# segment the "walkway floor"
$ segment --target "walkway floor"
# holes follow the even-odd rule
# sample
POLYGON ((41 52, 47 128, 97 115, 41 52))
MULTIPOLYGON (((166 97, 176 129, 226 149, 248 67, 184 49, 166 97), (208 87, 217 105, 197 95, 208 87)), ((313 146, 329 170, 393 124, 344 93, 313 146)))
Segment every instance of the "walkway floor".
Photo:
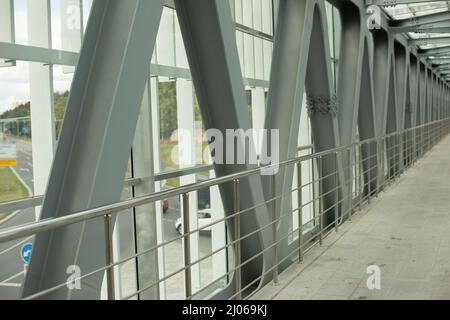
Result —
POLYGON ((450 137, 447 137, 390 187, 366 209, 356 215, 351 223, 345 223, 338 232, 327 237, 322 247, 313 248, 306 256, 303 264, 295 264, 280 275, 280 284, 276 286, 270 284, 261 290, 254 299, 333 299, 337 300, 358 299, 450 299, 450 137), (381 290, 369 290, 367 284, 369 277, 367 267, 377 265, 381 271, 381 290))

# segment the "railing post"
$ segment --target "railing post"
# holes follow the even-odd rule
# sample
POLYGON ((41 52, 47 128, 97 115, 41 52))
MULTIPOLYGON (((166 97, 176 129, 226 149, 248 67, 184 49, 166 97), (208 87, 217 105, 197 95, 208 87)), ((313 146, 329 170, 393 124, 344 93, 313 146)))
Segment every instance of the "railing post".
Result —
POLYGON ((311 162, 312 170, 311 170, 312 190, 313 199, 312 203, 313 211, 314 223, 316 223, 316 215, 317 211, 316 198, 316 192, 317 194, 315 171, 316 167, 315 166, 315 159, 312 159, 311 162))
POLYGON ((192 295, 192 282, 191 265, 190 267, 191 261, 191 255, 190 232, 190 223, 189 200, 189 195, 190 194, 186 193, 182 195, 182 214, 183 220, 182 218, 183 236, 184 234, 183 243, 184 252, 185 280, 185 294, 187 299, 191 299, 192 295))
POLYGON ((394 157, 394 181, 397 180, 398 177, 400 173, 400 156, 399 152, 400 148, 399 141, 400 139, 399 134, 401 133, 395 133, 394 136, 395 140, 394 157))
POLYGON ((335 169, 334 176, 335 188, 334 193, 335 203, 334 207, 335 225, 335 232, 339 232, 339 184, 338 163, 338 152, 334 152, 334 171, 335 169))
MULTIPOLYGON (((105 246, 106 258, 106 263, 110 266, 114 263, 113 240, 113 232, 112 215, 107 213, 104 217, 105 227, 105 240, 106 248, 105 246)), ((114 272, 114 268, 110 267, 106 270, 107 286, 107 296, 108 300, 115 300, 115 293, 114 272)))
POLYGON ((380 188, 384 189, 385 185, 385 164, 386 166, 385 160, 386 146, 386 142, 385 138, 381 138, 380 142, 381 144, 381 161, 380 184, 379 182, 380 188))
POLYGON ((372 187, 371 174, 372 160, 371 147, 372 143, 370 141, 368 144, 368 156, 367 160, 368 168, 367 172, 368 176, 368 204, 372 203, 371 202, 372 187))
POLYGON ((323 243, 323 217, 324 213, 323 192, 323 179, 322 181, 323 175, 323 160, 321 155, 317 160, 318 160, 318 172, 319 192, 319 243, 321 247, 323 243))
POLYGON ((363 197, 365 186, 364 188, 365 183, 364 185, 363 163, 363 159, 362 148, 362 144, 359 142, 358 146, 357 146, 359 154, 359 158, 358 160, 359 166, 358 170, 359 180, 358 178, 359 183, 358 188, 359 186, 358 195, 359 193, 358 210, 361 211, 362 204, 364 197, 363 197), (362 186, 362 191, 361 189, 362 186))
POLYGON ((349 162, 348 160, 349 165, 348 172, 349 179, 348 180, 348 192, 349 198, 348 196, 349 206, 349 210, 348 217, 349 221, 352 221, 353 207, 353 172, 352 153, 352 148, 348 148, 348 154, 349 162))
POLYGON ((299 254, 299 258, 298 262, 301 263, 303 262, 303 207, 303 202, 302 193, 303 189, 302 174, 302 163, 301 161, 297 163, 297 171, 298 201, 298 234, 299 232, 298 238, 299 254))
POLYGON ((274 285, 278 285, 278 255, 277 232, 277 205, 276 207, 277 199, 276 176, 275 172, 273 172, 272 179, 272 196, 273 200, 272 207, 272 231, 273 253, 273 279, 274 285))
POLYGON ((240 181, 241 180, 237 179, 233 181, 234 199, 234 215, 235 251, 235 269, 236 291, 236 300, 242 300, 242 285, 241 260, 241 242, 240 237, 241 239, 240 203, 240 181))
POLYGON ((378 169, 379 170, 381 166, 379 166, 379 161, 381 149, 381 144, 380 140, 377 139, 376 142, 376 157, 375 161, 376 165, 376 175, 377 175, 375 179, 376 187, 376 196, 378 199, 379 195, 380 189, 379 173, 378 169))
POLYGON ((420 127, 420 134, 419 132, 420 138, 420 151, 419 158, 422 158, 423 156, 423 151, 424 135, 423 137, 424 132, 423 127, 420 127))
POLYGON ((393 164, 395 160, 392 155, 395 154, 394 150, 392 146, 393 145, 392 140, 393 140, 393 136, 392 133, 389 137, 389 140, 390 142, 387 147, 388 151, 387 156, 388 154, 388 166, 389 174, 388 172, 389 182, 389 186, 391 185, 395 176, 395 165, 392 165, 392 162, 393 164))

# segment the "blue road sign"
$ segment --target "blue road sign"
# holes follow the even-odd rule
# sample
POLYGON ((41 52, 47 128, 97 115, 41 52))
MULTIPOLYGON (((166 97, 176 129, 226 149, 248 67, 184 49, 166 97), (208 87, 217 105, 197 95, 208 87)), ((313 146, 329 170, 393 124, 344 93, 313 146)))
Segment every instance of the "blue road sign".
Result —
POLYGON ((21 247, 20 254, 21 257, 24 262, 24 263, 28 264, 30 260, 32 249, 32 243, 26 243, 21 247))

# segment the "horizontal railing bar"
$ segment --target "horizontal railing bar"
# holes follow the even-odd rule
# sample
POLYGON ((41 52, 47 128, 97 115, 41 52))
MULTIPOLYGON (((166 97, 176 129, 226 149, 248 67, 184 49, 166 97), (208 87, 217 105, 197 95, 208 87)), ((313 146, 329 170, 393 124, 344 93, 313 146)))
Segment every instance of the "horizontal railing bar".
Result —
MULTIPOLYGON (((307 204, 301 203, 299 208, 295 209, 290 212, 284 214, 280 214, 278 218, 264 226, 248 234, 244 235, 228 244, 201 258, 168 275, 149 286, 143 288, 125 297, 125 299, 131 298, 159 284, 193 266, 200 263, 216 254, 233 246, 236 242, 244 240, 263 230, 268 228, 273 225, 278 223, 283 219, 291 217, 293 213, 301 207, 305 207, 307 204)), ((392 156, 387 158, 388 163, 388 167, 394 169, 394 173, 387 176, 379 187, 383 187, 402 174, 405 170, 413 165, 415 159, 426 154, 426 152, 420 153, 419 151, 416 156, 412 156, 409 152, 413 152, 415 148, 411 146, 411 147, 402 148, 399 152, 395 152, 392 156), (391 160, 395 160, 393 164, 389 165, 391 160)), ((239 270, 251 261, 268 251, 290 237, 302 230, 298 227, 279 239, 271 245, 255 255, 249 258, 233 269, 222 275, 211 283, 200 289, 200 291, 203 291, 219 281, 234 273, 236 268, 239 270)), ((139 256, 150 252, 168 244, 167 242, 160 245, 140 253, 135 254, 134 256, 107 266, 80 277, 80 279, 87 277, 99 272, 110 269, 127 261, 134 259, 139 256)), ((257 281, 271 272, 285 261, 293 256, 298 251, 294 250, 289 254, 285 258, 278 262, 263 274, 231 297, 232 298, 250 287, 257 281)), ((323 228, 325 237, 332 233, 333 233, 332 225, 336 223, 340 224, 349 220, 344 220, 345 215, 350 212, 350 209, 346 209, 339 217, 323 228)), ((190 234, 198 232, 202 229, 221 223, 237 215, 241 215, 246 212, 251 210, 254 208, 249 208, 236 213, 223 219, 214 222, 209 225, 203 227, 189 233, 190 234)), ((427 136, 426 140, 427 140, 426 146, 430 148, 434 145, 437 139, 442 136, 440 132, 441 128, 436 128, 435 131, 437 132, 435 136, 427 136)), ((368 200, 378 193, 377 188, 369 192, 363 198, 360 190, 356 190, 356 194, 360 194, 360 204, 366 202, 369 204, 368 200)), ((343 183, 347 183, 355 181, 365 174, 378 167, 378 163, 357 174, 353 179, 344 179, 343 183)), ((297 188, 286 193, 265 201, 263 205, 281 199, 294 192, 303 189, 304 185, 297 188)), ((324 215, 335 207, 337 207, 345 201, 345 196, 336 202, 331 206, 319 212, 319 217, 324 215)), ((61 284, 61 285, 48 289, 27 298, 32 299, 44 295, 66 284, 61 284)), ((319 240, 314 240, 319 235, 316 234, 300 245, 300 247, 305 247, 312 242, 313 244, 310 248, 319 240)), ((364 181, 362 185, 363 189, 379 179, 377 174, 375 177, 371 177, 368 181, 364 181)), ((324 196, 333 192, 339 188, 339 184, 334 186, 332 190, 311 201, 312 202, 317 200, 324 196)), ((287 166, 287 163, 297 163, 303 161, 297 158, 295 162, 289 161, 279 165, 287 166)), ((403 140, 394 147, 401 147, 406 143, 412 142, 403 140)), ((317 214, 309 221, 303 224, 304 225, 308 224, 317 220, 317 214)), ((318 182, 327 179, 328 176, 319 178, 318 182)), ((319 157, 323 155, 314 154, 314 158, 319 157)), ((363 162, 368 160, 361 159, 356 161, 356 163, 359 161, 363 162)), ((330 174, 329 177, 337 173, 336 169, 333 174, 330 174)), ((350 149, 350 147, 342 147, 346 150, 350 149)), ((185 234, 178 239, 184 238, 187 235, 185 234)), ((358 144, 370 143, 366 141, 358 144)), ((122 210, 112 211, 113 212, 121 211, 122 210)), ((326 152, 334 152, 330 150, 326 152)), ((368 157, 371 158, 376 155, 368 157)), ((0 241, 1 239, 1 232, 0 234, 0 241)), ((255 171, 257 172, 261 169, 255 171)), ((187 298, 192 298, 192 296, 187 298)))
MULTIPOLYGON (((353 147, 383 140, 383 137, 368 139, 357 143, 303 156, 276 164, 260 167, 229 175, 191 184, 173 189, 159 192, 150 195, 123 201, 75 213, 65 216, 37 222, 26 225, 4 230, 0 232, 0 242, 3 242, 20 238, 47 231, 51 229, 65 226, 100 217, 108 213, 114 213, 147 204, 152 203, 177 196, 213 186, 233 181, 233 180, 246 178, 252 175, 260 173, 263 170, 269 170, 283 167, 321 157, 338 152, 346 150, 353 147)), ((410 129, 386 135, 385 134, 384 138, 392 136, 397 136, 409 130, 410 129)), ((441 120, 423 125, 425 127, 447 120, 441 120)), ((415 128, 416 130, 422 126, 415 128)))

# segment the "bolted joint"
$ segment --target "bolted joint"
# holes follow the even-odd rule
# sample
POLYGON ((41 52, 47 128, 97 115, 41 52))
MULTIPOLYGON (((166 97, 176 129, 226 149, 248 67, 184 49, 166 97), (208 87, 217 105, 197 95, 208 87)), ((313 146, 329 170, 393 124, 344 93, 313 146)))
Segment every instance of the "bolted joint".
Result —
POLYGON ((307 102, 306 106, 310 117, 317 114, 326 115, 330 114, 333 118, 337 117, 338 111, 338 106, 337 97, 335 94, 330 98, 322 97, 318 97, 308 96, 306 100, 307 102))

